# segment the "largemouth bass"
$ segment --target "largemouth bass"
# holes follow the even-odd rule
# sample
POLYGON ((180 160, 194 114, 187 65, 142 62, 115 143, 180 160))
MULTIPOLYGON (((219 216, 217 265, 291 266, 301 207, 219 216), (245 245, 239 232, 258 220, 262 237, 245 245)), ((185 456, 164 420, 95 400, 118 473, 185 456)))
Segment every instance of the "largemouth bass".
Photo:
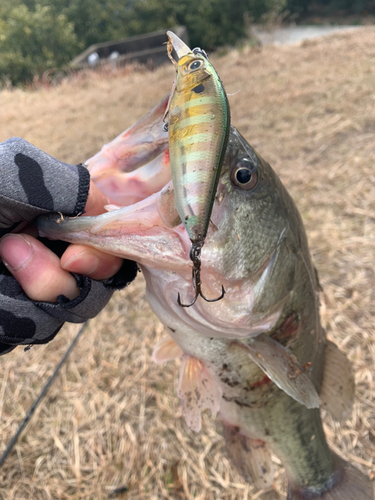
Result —
POLYGON ((346 357, 327 339, 319 318, 318 279, 311 260, 302 221, 291 198, 272 169, 244 139, 232 126, 212 213, 213 227, 209 227, 202 255, 206 263, 201 275, 212 294, 222 282, 227 292, 219 303, 197 302, 194 307, 183 309, 176 303, 175 294, 183 288, 189 294, 191 277, 189 261, 190 239, 175 207, 172 183, 134 205, 95 217, 84 217, 57 223, 51 218, 40 220, 40 231, 44 236, 87 244, 138 262, 146 279, 146 294, 151 307, 166 327, 169 336, 154 347, 153 359, 160 363, 178 357, 182 358, 178 392, 187 424, 197 432, 201 427, 201 413, 205 408, 220 415, 229 455, 246 479, 252 479, 259 488, 270 488, 273 481, 271 451, 279 457, 285 467, 288 480, 288 500, 374 500, 373 486, 368 478, 333 453, 326 442, 319 410, 319 400, 338 419, 349 413, 353 394, 353 380, 346 357), (242 181, 251 175, 252 187, 242 181))
POLYGON ((126 130, 108 144, 104 145, 99 153, 87 160, 85 164, 88 168, 92 179, 95 183, 109 198, 111 203, 125 206, 133 204, 161 189, 170 179, 170 171, 168 141, 168 136, 163 127, 162 118, 166 111, 169 99, 169 94, 159 102, 149 113, 133 126, 126 130))

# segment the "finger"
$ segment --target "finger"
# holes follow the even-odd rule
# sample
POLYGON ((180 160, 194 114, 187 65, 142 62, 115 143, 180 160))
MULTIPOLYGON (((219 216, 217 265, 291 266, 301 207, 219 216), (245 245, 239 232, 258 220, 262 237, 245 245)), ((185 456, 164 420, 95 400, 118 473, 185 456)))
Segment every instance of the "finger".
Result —
POLYGON ((106 279, 113 276, 120 268, 123 262, 121 258, 110 255, 93 248, 78 244, 74 245, 70 245, 61 258, 61 267, 67 271, 85 275, 95 279, 106 279))
POLYGON ((0 239, 0 255, 5 265, 17 280, 28 297, 33 300, 40 301, 56 302, 59 295, 63 294, 71 300, 77 297, 80 292, 77 286, 75 278, 68 272, 62 269, 59 258, 39 241, 29 235, 23 234, 9 234, 0 239))
POLYGON ((109 204, 109 200, 107 196, 99 190, 91 180, 90 184, 89 193, 85 208, 85 215, 96 216, 94 215, 99 215, 105 212, 104 206, 109 204))

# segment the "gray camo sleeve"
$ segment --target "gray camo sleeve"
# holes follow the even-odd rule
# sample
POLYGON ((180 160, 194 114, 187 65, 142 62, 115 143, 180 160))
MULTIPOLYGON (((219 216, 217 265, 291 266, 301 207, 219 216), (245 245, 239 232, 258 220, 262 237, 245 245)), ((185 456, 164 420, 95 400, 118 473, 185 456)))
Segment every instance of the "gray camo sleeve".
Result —
MULTIPOLYGON (((69 216, 75 216, 83 212, 89 192, 90 176, 86 168, 81 165, 75 166, 57 160, 20 138, 12 138, 0 144, 0 237, 9 232, 25 221, 31 221, 39 215, 56 212, 69 216)), ((108 302, 114 290, 123 288, 134 279, 137 273, 137 266, 133 261, 124 260, 122 267, 118 273, 108 280, 98 281, 82 276, 74 275, 81 294, 71 302, 61 294, 57 303, 38 302, 30 300, 24 293, 21 287, 0 261, 0 355, 11 351, 18 345, 28 345, 46 343, 53 339, 65 321, 79 323, 95 316, 108 302)), ((53 242, 42 238, 44 244, 60 256, 68 245, 63 242, 53 242)))
POLYGON ((54 212, 59 212, 73 217, 83 212, 88 195, 90 178, 89 172, 81 165, 75 166, 60 162, 24 140, 19 138, 12 138, 0 144, 0 230, 9 229, 24 221, 30 221, 39 215, 54 212))

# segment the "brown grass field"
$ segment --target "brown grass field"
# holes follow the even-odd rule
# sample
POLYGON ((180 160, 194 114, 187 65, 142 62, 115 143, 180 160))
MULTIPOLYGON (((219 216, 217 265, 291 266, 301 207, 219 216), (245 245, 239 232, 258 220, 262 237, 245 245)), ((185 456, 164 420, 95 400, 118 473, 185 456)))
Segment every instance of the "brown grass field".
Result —
MULTIPOLYGON (((342 425, 336 424, 328 416, 324 417, 327 436, 333 450, 371 477, 375 478, 375 92, 375 28, 366 28, 286 47, 243 48, 212 59, 229 93, 233 123, 279 174, 299 207, 307 230, 311 250, 323 288, 321 314, 329 336, 350 358, 355 371, 356 397, 352 417, 342 425)), ((152 314, 145 300, 143 279, 139 277, 128 289, 116 294, 103 312, 93 320, 7 460, 0 472, 0 497, 7 500, 40 499, 83 500, 112 498, 197 500, 284 499, 286 490, 284 473, 277 458, 275 486, 271 492, 258 492, 235 472, 227 458, 220 433, 220 425, 205 414, 202 433, 196 434, 188 429, 182 417, 176 391, 178 367, 173 362, 161 367, 152 363, 151 354, 154 344, 164 335, 162 325, 152 314), (113 490, 125 486, 128 492, 114 494, 113 490)), ((155 105, 170 89, 174 74, 172 65, 167 65, 153 72, 122 70, 112 74, 84 73, 64 81, 60 86, 29 91, 7 89, 0 92, 0 141, 15 135, 21 136, 60 159, 74 163, 84 161, 155 105)), ((66 325, 54 341, 26 352, 19 348, 1 359, 0 392, 1 452, 78 330, 78 325, 66 325)))

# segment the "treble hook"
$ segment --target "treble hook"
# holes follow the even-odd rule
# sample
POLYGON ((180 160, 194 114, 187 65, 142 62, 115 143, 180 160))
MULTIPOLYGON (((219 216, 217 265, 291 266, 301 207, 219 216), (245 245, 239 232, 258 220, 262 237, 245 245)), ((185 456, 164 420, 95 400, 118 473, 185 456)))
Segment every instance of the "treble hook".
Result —
POLYGON ((201 261, 200 256, 201 255, 202 243, 193 243, 190 252, 190 258, 193 262, 192 277, 195 294, 193 301, 189 304, 181 304, 180 292, 178 295, 177 302, 179 306, 184 307, 189 307, 195 304, 196 301, 199 295, 207 302, 215 302, 221 300, 224 296, 226 292, 222 284, 222 291, 221 295, 217 298, 213 299, 207 299, 202 292, 201 287, 202 284, 200 276, 201 261))

